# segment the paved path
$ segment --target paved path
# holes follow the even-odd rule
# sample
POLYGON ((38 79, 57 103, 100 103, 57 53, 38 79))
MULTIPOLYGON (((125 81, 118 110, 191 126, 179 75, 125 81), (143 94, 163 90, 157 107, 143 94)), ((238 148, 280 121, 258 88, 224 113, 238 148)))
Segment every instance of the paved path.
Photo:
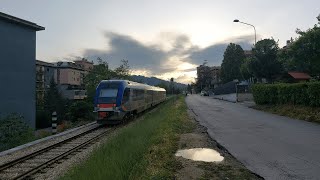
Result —
POLYGON ((208 132, 211 137, 216 140, 222 145, 248 168, 252 171, 260 175, 266 179, 320 179, 320 125, 275 115, 248 108, 242 105, 213 99, 210 97, 203 97, 196 95, 189 95, 186 99, 189 108, 196 114, 196 118, 200 123, 208 128, 208 132))

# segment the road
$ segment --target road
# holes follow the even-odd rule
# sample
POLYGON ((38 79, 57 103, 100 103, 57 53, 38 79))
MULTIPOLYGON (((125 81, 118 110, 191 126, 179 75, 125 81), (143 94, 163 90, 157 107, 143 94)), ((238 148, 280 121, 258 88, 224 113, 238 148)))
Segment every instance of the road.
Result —
POLYGON ((267 179, 320 179, 320 125, 299 120, 292 119, 252 109, 239 104, 214 99, 211 97, 204 97, 197 95, 191 95, 186 98, 187 105, 194 113, 196 118, 202 125, 207 127, 209 135, 223 146, 249 169, 254 172, 267 179))

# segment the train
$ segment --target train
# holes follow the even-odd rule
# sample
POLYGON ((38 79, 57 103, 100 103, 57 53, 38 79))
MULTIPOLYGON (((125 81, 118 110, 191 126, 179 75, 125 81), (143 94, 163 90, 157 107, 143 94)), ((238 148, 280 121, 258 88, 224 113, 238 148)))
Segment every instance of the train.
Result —
POLYGON ((118 124, 128 119, 130 119, 142 112, 157 105, 166 100, 166 90, 162 88, 148 85, 126 80, 102 80, 97 86, 95 95, 94 100, 94 112, 96 112, 96 119, 97 123, 102 124, 118 124))

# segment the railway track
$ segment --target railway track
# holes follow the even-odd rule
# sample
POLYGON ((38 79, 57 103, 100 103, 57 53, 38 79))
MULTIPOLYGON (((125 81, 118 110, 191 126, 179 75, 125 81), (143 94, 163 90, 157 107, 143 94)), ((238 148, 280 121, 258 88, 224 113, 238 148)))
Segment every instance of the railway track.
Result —
POLYGON ((94 127, 86 131, 71 137, 67 139, 32 153, 9 162, 2 165, 0 165, 0 180, 23 179, 33 179, 32 176, 44 170, 54 164, 66 158, 71 155, 75 154, 79 152, 95 142, 103 136, 111 131, 114 128, 101 128, 100 126, 94 127))

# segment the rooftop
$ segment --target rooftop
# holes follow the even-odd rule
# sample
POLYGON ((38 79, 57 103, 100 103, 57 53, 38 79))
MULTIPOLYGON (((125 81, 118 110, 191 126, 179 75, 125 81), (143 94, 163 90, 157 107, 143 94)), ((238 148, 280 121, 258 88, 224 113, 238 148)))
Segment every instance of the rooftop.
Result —
POLYGON ((29 21, 18 18, 4 13, 0 12, 0 19, 13 23, 28 27, 34 29, 36 31, 44 30, 45 28, 34 23, 29 21))
POLYGON ((47 62, 38 60, 36 60, 36 65, 46 66, 50 67, 54 67, 54 64, 52 63, 47 62))
POLYGON ((295 79, 300 80, 309 80, 311 78, 308 74, 301 72, 289 72, 287 73, 295 79))

